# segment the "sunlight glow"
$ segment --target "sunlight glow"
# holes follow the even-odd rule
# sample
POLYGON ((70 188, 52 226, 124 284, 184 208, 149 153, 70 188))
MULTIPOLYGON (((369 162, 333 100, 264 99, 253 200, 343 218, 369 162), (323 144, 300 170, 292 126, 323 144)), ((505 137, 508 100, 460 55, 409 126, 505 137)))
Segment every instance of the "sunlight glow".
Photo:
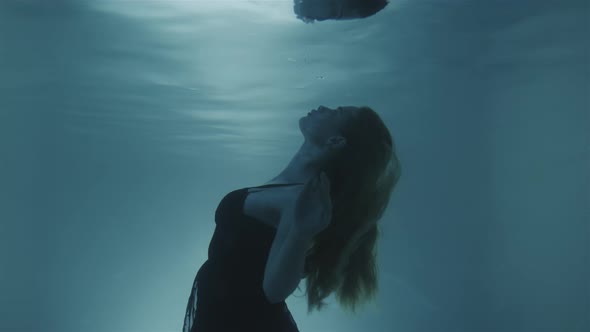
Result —
POLYGON ((250 18, 259 18, 270 19, 273 21, 288 21, 297 22, 293 12, 293 0, 165 0, 131 1, 105 0, 96 3, 95 6, 99 9, 111 12, 121 13, 128 16, 146 18, 163 18, 177 16, 180 11, 183 15, 200 14, 212 14, 214 13, 228 15, 227 19, 247 17, 250 18))

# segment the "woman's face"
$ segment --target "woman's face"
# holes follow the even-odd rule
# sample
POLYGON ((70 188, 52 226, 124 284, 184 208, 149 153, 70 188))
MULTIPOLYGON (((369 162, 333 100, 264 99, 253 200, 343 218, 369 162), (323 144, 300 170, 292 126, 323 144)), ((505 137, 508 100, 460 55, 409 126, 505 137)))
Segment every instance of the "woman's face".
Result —
POLYGON ((353 120, 360 108, 353 106, 342 106, 335 108, 330 108, 323 106, 319 106, 318 108, 311 111, 299 120, 299 126, 302 133, 306 139, 313 142, 322 143, 328 138, 332 136, 338 136, 342 131, 343 126, 353 120))

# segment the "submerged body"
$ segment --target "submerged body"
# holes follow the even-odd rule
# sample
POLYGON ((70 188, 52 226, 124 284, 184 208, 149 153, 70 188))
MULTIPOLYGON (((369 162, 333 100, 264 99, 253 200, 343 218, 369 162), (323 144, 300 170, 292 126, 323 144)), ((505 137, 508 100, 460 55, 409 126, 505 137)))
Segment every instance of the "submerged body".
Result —
MULTIPOLYGON (((222 199, 215 213, 216 228, 209 246, 208 259, 200 268, 194 281, 186 310, 183 332, 244 331, 273 332, 297 332, 298 328, 284 300, 273 304, 269 301, 263 289, 264 271, 270 248, 276 235, 278 207, 293 190, 277 190, 273 192, 275 199, 269 200, 269 194, 249 195, 248 188, 243 188, 229 193, 222 199)), ((286 189, 295 184, 270 184, 254 188, 285 186, 286 189)))
POLYGON ((186 309, 183 332, 213 332, 238 331, 275 332, 299 332, 284 300, 295 290, 301 279, 305 278, 309 313, 314 309, 320 310, 325 304, 322 300, 334 292, 342 307, 354 310, 357 304, 372 298, 377 289, 376 261, 375 250, 378 234, 377 223, 386 207, 392 190, 399 178, 399 163, 394 154, 392 137, 378 114, 369 107, 341 106, 333 109, 321 106, 298 120, 304 142, 283 171, 265 185, 253 188, 270 187, 274 188, 252 190, 245 188, 230 192, 221 201, 215 213, 216 228, 209 247, 208 258, 197 273, 186 309))

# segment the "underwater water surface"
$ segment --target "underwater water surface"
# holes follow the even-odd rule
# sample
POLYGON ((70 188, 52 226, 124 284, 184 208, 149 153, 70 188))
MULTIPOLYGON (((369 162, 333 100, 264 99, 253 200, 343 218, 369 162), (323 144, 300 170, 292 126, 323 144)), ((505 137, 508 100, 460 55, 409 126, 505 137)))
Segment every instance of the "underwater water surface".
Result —
POLYGON ((306 23, 296 17, 292 1, 163 1, 75 1, 7 0, 0 3, 0 327, 1 332, 77 332, 180 331, 193 277, 205 259, 213 231, 215 208, 225 194, 238 188, 261 185, 282 170, 303 140, 297 120, 319 106, 369 105, 382 116, 393 136, 404 172, 383 218, 378 253, 380 290, 376 302, 363 308, 357 316, 347 315, 330 296, 327 309, 308 316, 304 293, 298 290, 286 300, 301 332, 578 332, 590 330, 589 164, 590 60, 588 1, 416 0, 393 1, 376 15, 363 19, 306 23))

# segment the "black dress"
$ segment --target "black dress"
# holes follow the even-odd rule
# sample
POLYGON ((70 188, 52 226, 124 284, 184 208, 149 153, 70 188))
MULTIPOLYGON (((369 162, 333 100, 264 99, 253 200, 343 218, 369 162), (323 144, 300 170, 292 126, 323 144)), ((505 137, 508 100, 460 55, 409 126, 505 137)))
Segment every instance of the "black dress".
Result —
MULTIPOLYGON (((273 304, 266 299, 262 286, 266 261, 277 229, 244 214, 243 205, 249 188, 243 188, 229 193, 220 201, 215 213, 215 230, 208 249, 208 259, 201 267, 196 275, 188 302, 182 332, 299 332, 285 301, 273 304)), ((253 188, 291 185, 295 184, 271 184, 253 188)))

